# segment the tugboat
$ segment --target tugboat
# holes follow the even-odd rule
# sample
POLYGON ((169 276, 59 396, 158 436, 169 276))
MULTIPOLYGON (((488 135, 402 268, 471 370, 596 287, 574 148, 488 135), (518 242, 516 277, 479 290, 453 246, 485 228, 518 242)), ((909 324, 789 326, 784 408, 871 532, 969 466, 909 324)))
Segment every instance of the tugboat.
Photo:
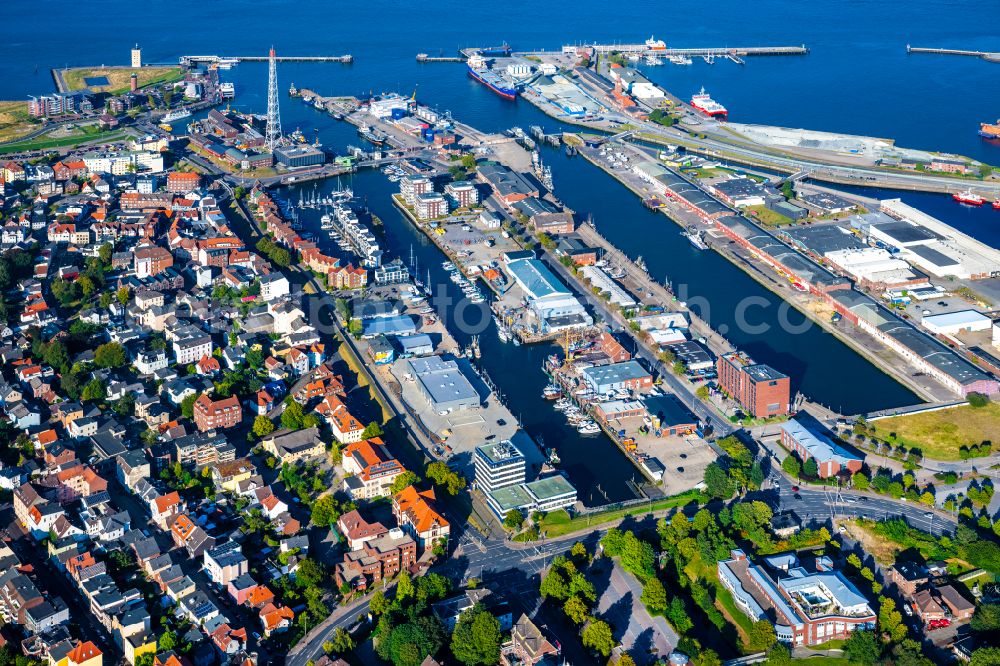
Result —
POLYGON ((976 194, 969 189, 952 195, 954 200, 962 204, 973 206, 981 206, 985 201, 983 197, 976 194))

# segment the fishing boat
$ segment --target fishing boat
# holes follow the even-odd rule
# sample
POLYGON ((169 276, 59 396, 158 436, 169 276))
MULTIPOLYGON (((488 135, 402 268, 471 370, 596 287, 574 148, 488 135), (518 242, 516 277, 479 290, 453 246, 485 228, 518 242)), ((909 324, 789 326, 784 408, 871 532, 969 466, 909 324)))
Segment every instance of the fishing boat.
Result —
POLYGON ((638 268, 644 272, 648 272, 647 266, 642 256, 640 256, 636 259, 635 264, 638 268))
POLYGON ((561 460, 557 453, 555 449, 550 447, 545 452, 547 456, 548 462, 553 465, 557 465, 560 464, 561 460))

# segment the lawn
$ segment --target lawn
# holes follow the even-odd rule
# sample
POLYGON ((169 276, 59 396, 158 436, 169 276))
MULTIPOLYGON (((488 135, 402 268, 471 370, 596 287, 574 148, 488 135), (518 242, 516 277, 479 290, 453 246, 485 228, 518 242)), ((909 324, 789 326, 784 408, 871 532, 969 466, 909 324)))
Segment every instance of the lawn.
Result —
POLYGON ((107 142, 118 140, 126 135, 123 131, 116 131, 100 132, 94 126, 93 129, 81 129, 68 136, 54 138, 43 135, 31 140, 0 146, 0 154, 72 146, 85 142, 99 140, 107 142))
POLYGON ((27 110, 27 103, 19 101, 0 101, 0 141, 10 141, 27 134, 39 127, 39 122, 31 117, 27 110))
POLYGON ((991 403, 981 408, 974 408, 967 405, 954 408, 901 416, 871 422, 880 438, 921 449, 925 457, 949 461, 960 460, 959 450, 962 445, 977 445, 985 441, 1000 442, 1000 404, 991 403), (893 432, 896 440, 888 439, 893 432))
POLYGON ((762 223, 768 226, 780 226, 792 224, 794 220, 769 209, 762 205, 756 206, 747 206, 746 211, 762 223))
POLYGON ((553 538, 589 528, 595 528, 621 519, 630 515, 644 515, 652 511, 658 511, 683 506, 693 501, 703 503, 707 499, 699 491, 690 491, 647 504, 643 504, 580 516, 571 518, 567 512, 563 510, 554 511, 545 515, 539 526, 541 532, 545 533, 548 538, 553 538))
POLYGON ((180 67, 144 67, 136 69, 129 67, 87 67, 64 70, 63 78, 69 90, 81 90, 87 87, 85 79, 91 77, 106 77, 109 85, 90 87, 93 92, 110 92, 114 94, 120 94, 130 89, 130 78, 133 72, 137 73, 140 88, 161 83, 180 80, 184 76, 180 67))

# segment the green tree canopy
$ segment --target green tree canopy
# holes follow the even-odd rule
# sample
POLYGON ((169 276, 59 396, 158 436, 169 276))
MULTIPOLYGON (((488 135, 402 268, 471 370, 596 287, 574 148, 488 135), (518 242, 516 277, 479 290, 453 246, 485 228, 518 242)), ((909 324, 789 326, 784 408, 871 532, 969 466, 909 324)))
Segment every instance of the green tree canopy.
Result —
POLYGON ((501 635, 499 621, 479 603, 471 609, 463 613, 459 618, 452 636, 451 645, 452 652, 459 661, 469 666, 498 664, 500 653, 501 635))

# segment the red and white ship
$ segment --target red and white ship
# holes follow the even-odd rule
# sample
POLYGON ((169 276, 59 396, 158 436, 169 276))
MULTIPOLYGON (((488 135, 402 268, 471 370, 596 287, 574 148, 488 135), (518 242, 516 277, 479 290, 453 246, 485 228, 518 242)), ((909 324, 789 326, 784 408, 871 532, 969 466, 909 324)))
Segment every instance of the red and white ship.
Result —
POLYGON ((984 198, 972 192, 970 188, 966 191, 953 194, 953 199, 958 202, 966 205, 979 206, 985 202, 984 198))
POLYGON ((999 210, 1000 210, 1000 198, 996 199, 992 202, 992 204, 993 208, 999 210))
POLYGON ((702 87, 700 93, 692 96, 690 104, 694 108, 711 117, 725 119, 728 117, 728 112, 725 107, 712 99, 705 91, 704 87, 702 87))

